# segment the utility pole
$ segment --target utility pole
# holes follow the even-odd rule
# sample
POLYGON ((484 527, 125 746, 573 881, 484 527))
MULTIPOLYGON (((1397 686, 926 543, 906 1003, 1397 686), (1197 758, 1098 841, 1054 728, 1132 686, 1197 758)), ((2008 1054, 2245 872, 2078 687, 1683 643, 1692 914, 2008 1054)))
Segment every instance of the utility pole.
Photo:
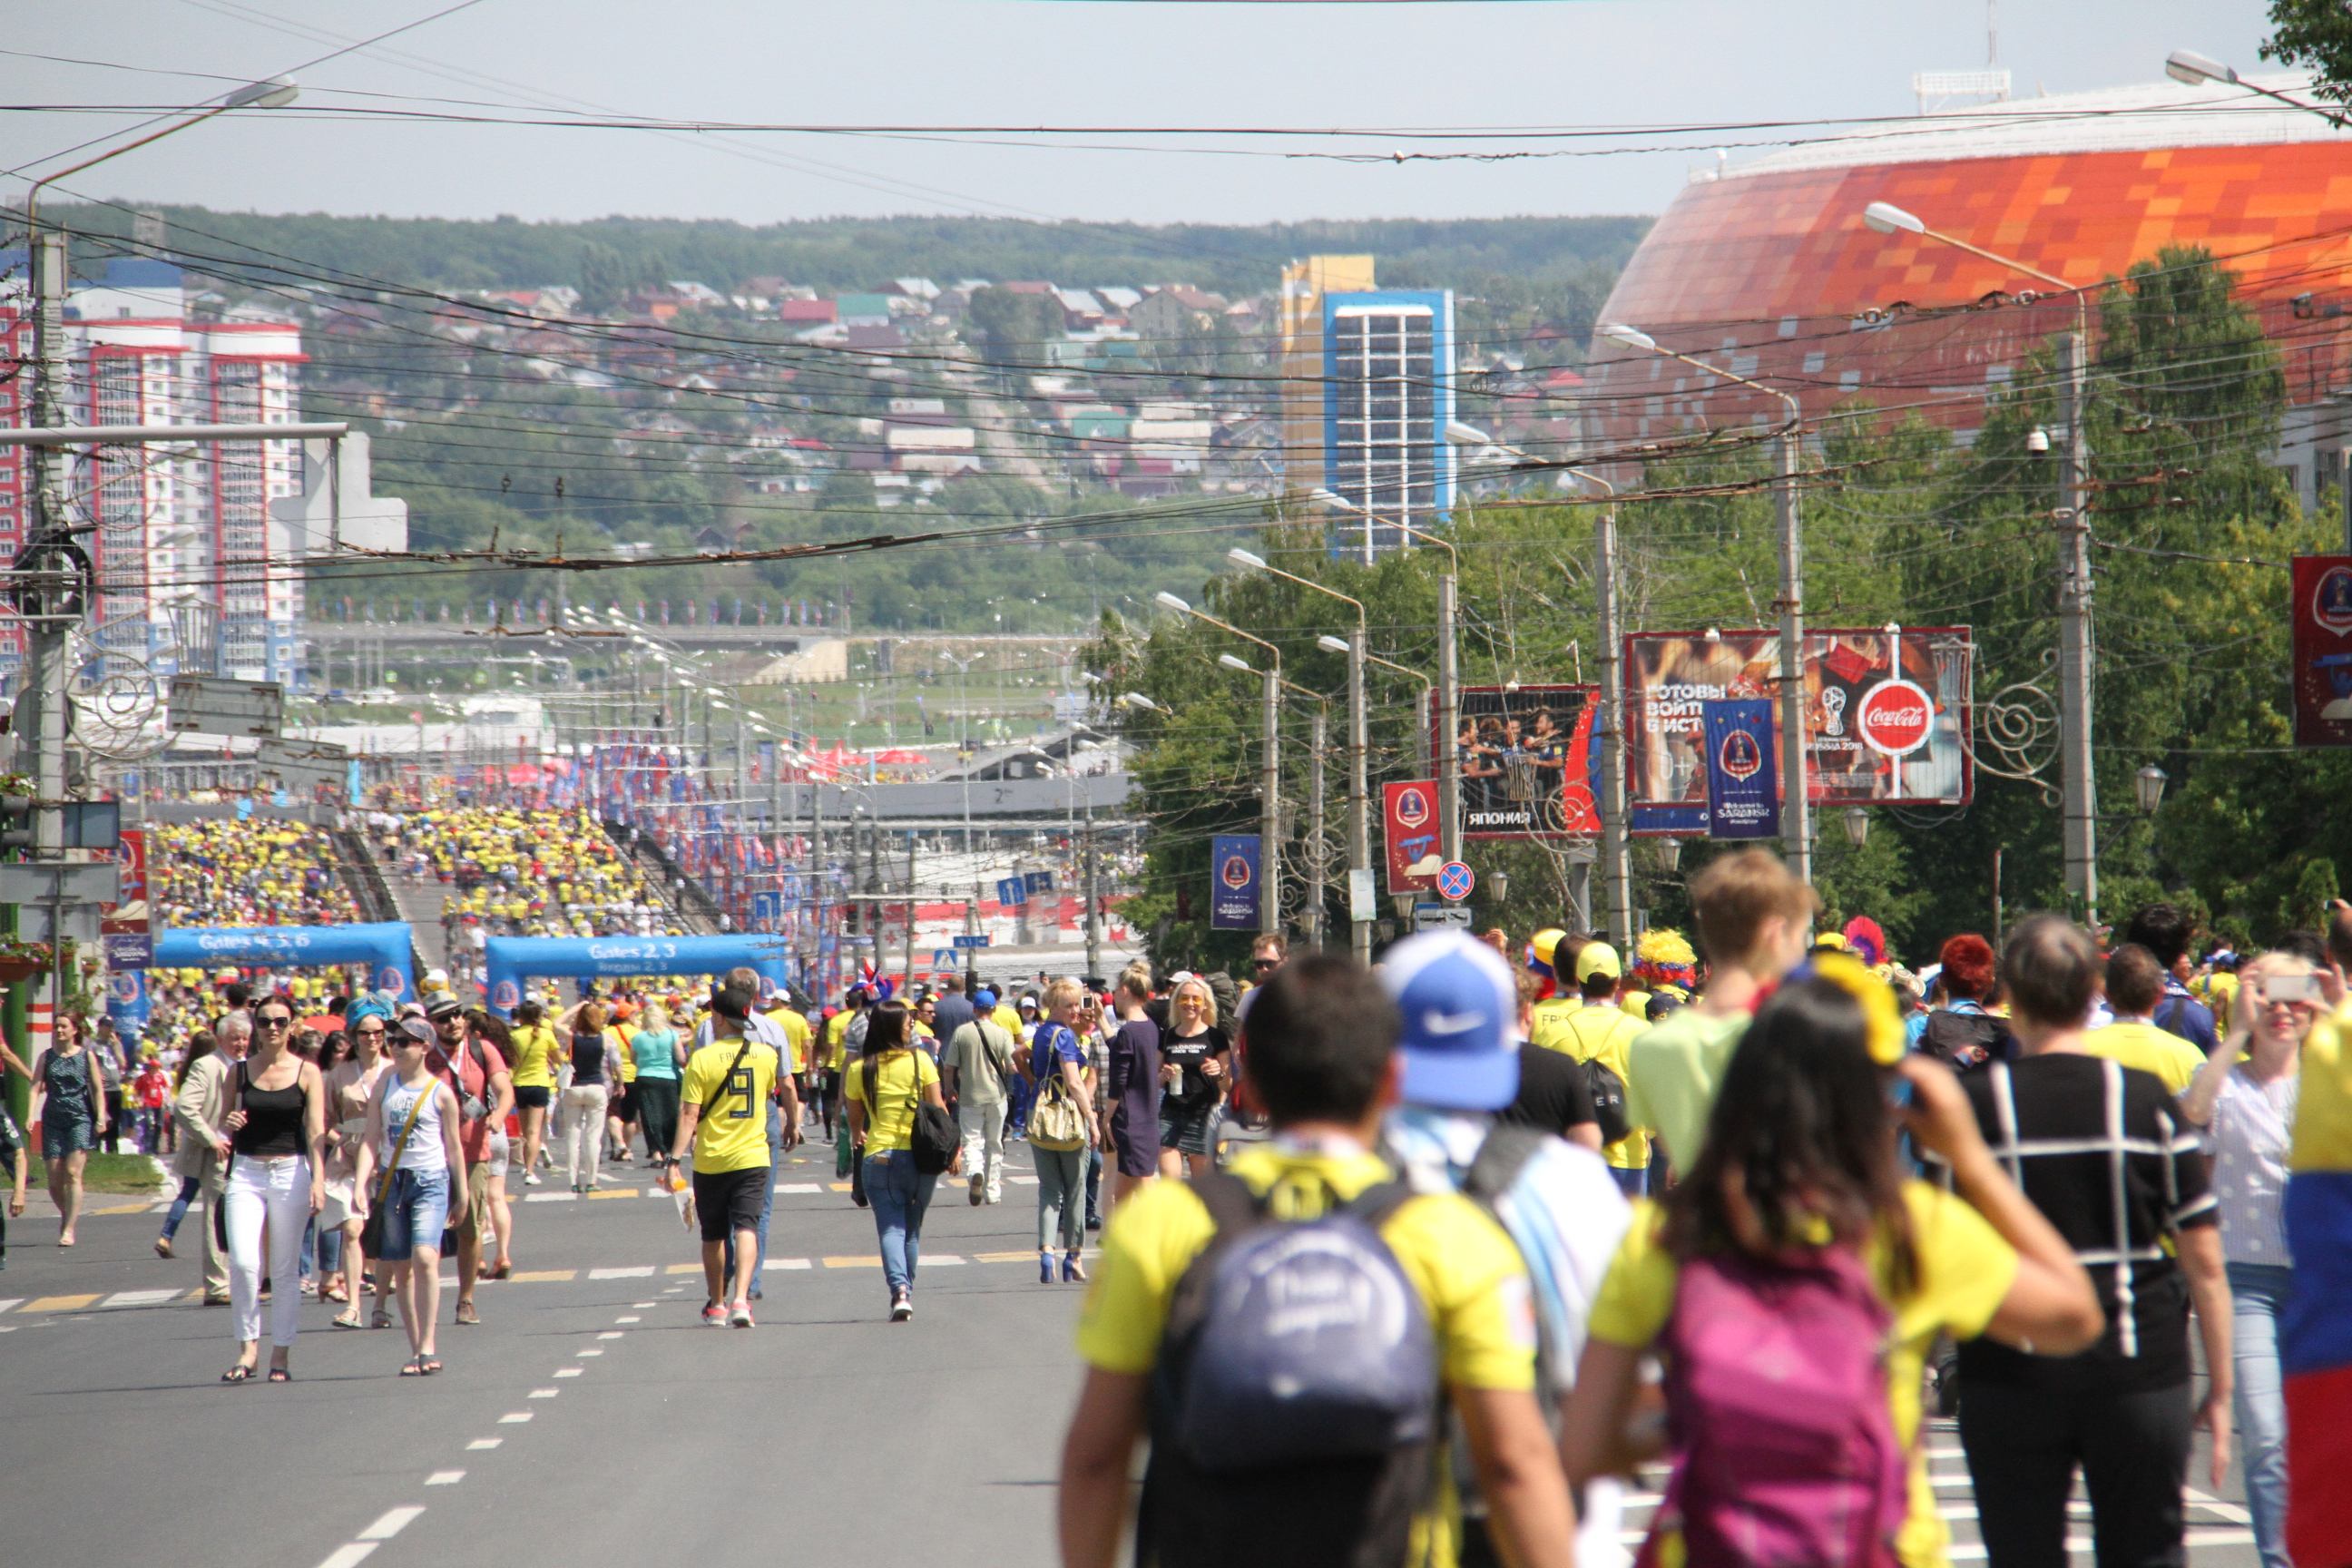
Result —
POLYGON ((2065 886, 2071 899, 2079 900, 2083 922, 2095 928, 2097 921, 2096 802, 2092 735, 2093 606, 2085 499, 2086 446, 2084 428, 2086 339, 2080 331, 2060 338, 2061 415, 2065 428, 2060 458, 2058 615, 2060 619, 2061 760, 2065 886))
POLYGON ((1307 833, 1308 858, 1312 870, 1312 897, 1308 903, 1308 940, 1311 946, 1319 950, 1323 946, 1328 906, 1328 882, 1324 868, 1323 842, 1325 828, 1325 759, 1328 749, 1328 710, 1319 707, 1311 720, 1308 792, 1309 816, 1307 833))
POLYGON ((1801 524, 1796 488, 1801 434, 1792 403, 1790 422, 1777 439, 1774 492, 1779 538, 1780 590, 1777 605, 1780 616, 1780 742, 1782 780, 1781 833, 1790 870, 1800 883, 1811 886, 1813 864, 1805 750, 1803 666, 1803 567, 1801 524))
POLYGON ((1283 929, 1280 906, 1281 869, 1278 816, 1279 799, 1279 712, 1281 679, 1277 668, 1270 668, 1262 672, 1262 731, 1260 898, 1261 901, 1260 933, 1278 936, 1283 929))
POLYGON ((1099 921, 1098 874, 1099 861, 1094 826, 1090 794, 1086 804, 1086 821, 1083 850, 1085 913, 1086 973, 1090 976, 1101 976, 1101 928, 1099 921))
MULTIPOLYGON (((1611 501, 1602 508, 1596 526, 1601 677, 1601 786, 1600 802, 1601 853, 1610 942, 1622 952, 1632 939, 1632 895, 1627 838, 1627 805, 1623 755, 1624 699, 1622 665, 1622 633, 1618 601, 1619 565, 1612 487, 1611 501)), ((1580 766, 1582 758, 1575 758, 1570 766, 1580 766)))
POLYGON ((1360 616, 1359 625, 1349 631, 1349 894, 1351 908, 1351 951, 1357 962, 1369 967, 1371 960, 1372 921, 1353 918, 1353 885, 1356 873, 1370 868, 1367 785, 1368 721, 1365 661, 1366 652, 1366 628, 1360 616))
POLYGON ((1459 699, 1456 635, 1458 583, 1449 550, 1449 566, 1439 581, 1438 678, 1433 714, 1428 718, 1438 770, 1441 846, 1445 859, 1450 862, 1462 859, 1459 752, 1455 742, 1459 699))

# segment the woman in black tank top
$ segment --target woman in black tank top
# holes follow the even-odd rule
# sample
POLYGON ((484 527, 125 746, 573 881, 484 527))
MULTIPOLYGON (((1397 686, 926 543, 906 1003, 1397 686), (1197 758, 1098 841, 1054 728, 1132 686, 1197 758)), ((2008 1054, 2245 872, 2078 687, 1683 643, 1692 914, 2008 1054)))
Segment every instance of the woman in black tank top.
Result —
POLYGON ((221 1208, 230 1264, 232 1308, 240 1356, 222 1381, 245 1383, 257 1367, 261 1321, 260 1277, 266 1247, 271 1289, 272 1382, 285 1382, 301 1301, 299 1256, 310 1219, 323 1205, 326 1094, 319 1068, 291 1052, 293 1010, 285 999, 270 995, 254 1005, 254 1048, 232 1075, 226 1130, 232 1144, 221 1208))

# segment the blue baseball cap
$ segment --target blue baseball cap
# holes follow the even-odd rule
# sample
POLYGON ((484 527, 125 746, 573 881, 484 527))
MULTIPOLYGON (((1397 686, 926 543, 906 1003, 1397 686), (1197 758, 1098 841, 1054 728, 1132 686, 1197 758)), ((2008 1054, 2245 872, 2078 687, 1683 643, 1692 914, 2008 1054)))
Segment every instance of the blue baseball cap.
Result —
POLYGON ((993 1008, 997 1004, 998 998, 992 990, 983 987, 973 993, 971 1001, 975 1008, 985 1010, 993 1008))
POLYGON ((1517 983, 1507 964, 1489 945, 1457 931, 1419 934, 1390 949, 1377 972, 1402 1016, 1403 1099, 1406 1103, 1447 1110, 1493 1111, 1512 1102, 1519 1082, 1517 983))

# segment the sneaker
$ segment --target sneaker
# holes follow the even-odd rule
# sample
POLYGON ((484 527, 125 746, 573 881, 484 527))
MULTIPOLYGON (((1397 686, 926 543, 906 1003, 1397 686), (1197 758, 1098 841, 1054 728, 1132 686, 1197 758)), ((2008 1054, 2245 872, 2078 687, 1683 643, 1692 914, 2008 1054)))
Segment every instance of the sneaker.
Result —
POLYGON ((541 1179, 535 1171, 526 1173, 522 1179, 525 1185, 531 1186, 541 1184, 541 1179))
POLYGON ((728 1323, 728 1313, 725 1308, 715 1302, 709 1302, 702 1310, 701 1321, 705 1327, 725 1327, 728 1323))
POLYGON ((973 1206, 979 1206, 986 1201, 984 1176, 975 1173, 970 1180, 969 1184, 970 1205, 973 1206))
POLYGON ((902 1322, 910 1320, 913 1314, 910 1294, 906 1291, 894 1292, 890 1310, 890 1321, 902 1322))
POLYGON ((728 1315, 728 1321, 731 1327, 740 1329, 749 1329, 754 1326, 753 1316, 747 1303, 739 1302, 732 1307, 728 1315))

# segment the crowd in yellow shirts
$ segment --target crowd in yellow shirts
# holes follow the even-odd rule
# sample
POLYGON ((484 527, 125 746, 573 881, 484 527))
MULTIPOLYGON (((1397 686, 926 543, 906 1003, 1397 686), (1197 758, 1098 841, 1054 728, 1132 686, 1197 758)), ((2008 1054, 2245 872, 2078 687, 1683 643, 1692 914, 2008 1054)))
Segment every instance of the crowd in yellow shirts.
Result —
POLYGON ((160 825, 150 828, 150 899, 165 926, 184 928, 352 923, 360 919, 357 904, 341 877, 335 840, 322 829, 294 822, 225 819, 160 825))

